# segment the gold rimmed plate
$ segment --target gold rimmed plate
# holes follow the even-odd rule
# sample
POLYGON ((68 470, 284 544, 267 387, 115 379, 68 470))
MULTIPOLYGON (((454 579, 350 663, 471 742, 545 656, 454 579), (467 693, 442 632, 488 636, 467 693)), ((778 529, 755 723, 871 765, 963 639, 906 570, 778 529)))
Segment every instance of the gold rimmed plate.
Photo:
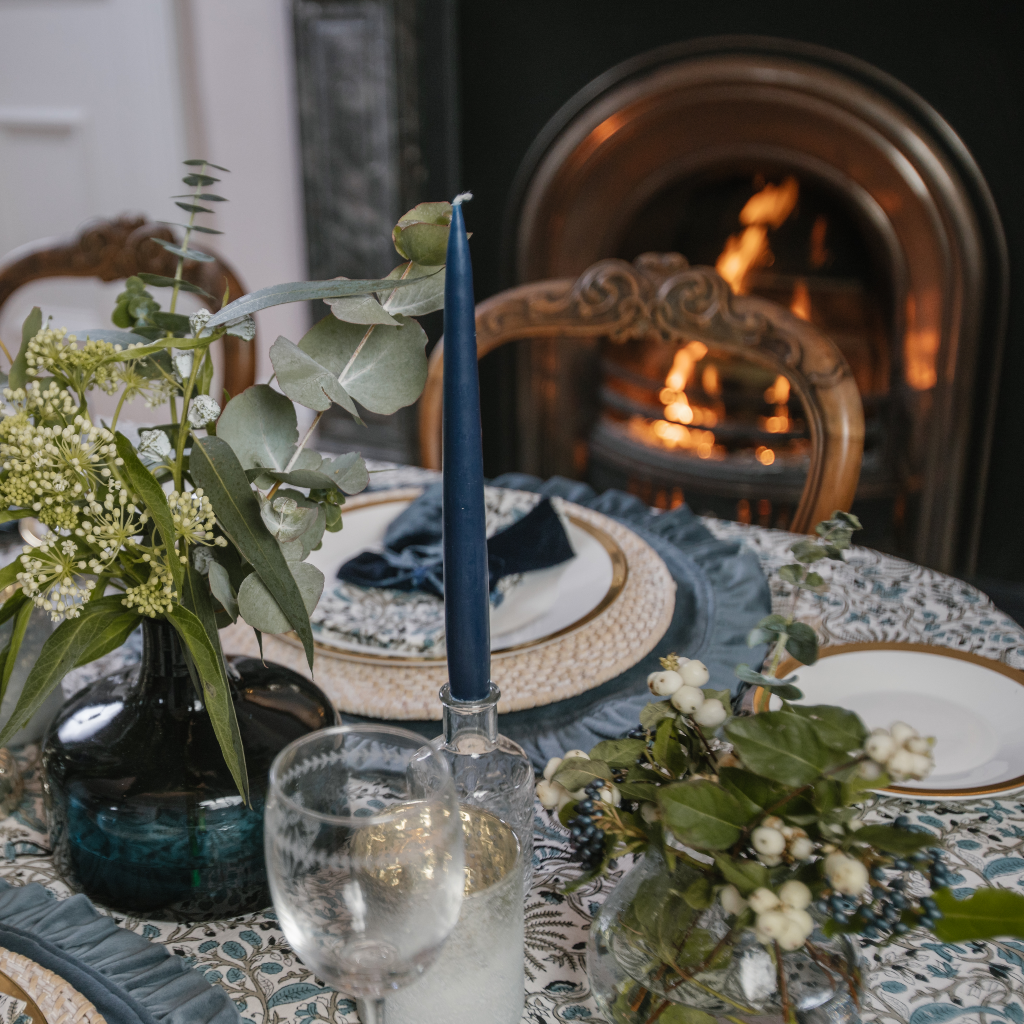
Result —
POLYGON ((840 705, 857 713, 868 728, 887 728, 895 721, 905 721, 925 736, 935 736, 935 768, 927 779, 885 789, 895 795, 937 799, 966 798, 1012 792, 1024 787, 1024 672, 972 653, 931 645, 880 642, 823 647, 816 665, 804 666, 791 661, 780 667, 779 677, 795 672, 804 697, 800 703, 840 705))

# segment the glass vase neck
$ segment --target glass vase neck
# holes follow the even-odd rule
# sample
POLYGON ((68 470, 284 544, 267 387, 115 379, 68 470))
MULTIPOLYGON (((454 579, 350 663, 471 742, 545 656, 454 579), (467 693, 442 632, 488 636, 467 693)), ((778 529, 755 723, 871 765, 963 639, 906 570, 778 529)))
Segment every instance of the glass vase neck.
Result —
POLYGON ((156 678, 189 680, 188 668, 177 632, 166 619, 145 617, 142 621, 143 649, 140 675, 143 680, 156 678))
POLYGON ((499 743, 497 707, 501 692, 493 682, 489 682, 489 691, 486 697, 478 701, 464 701, 453 698, 448 682, 441 688, 440 697, 443 709, 443 730, 442 735, 444 749, 459 754, 480 754, 496 749, 499 743))

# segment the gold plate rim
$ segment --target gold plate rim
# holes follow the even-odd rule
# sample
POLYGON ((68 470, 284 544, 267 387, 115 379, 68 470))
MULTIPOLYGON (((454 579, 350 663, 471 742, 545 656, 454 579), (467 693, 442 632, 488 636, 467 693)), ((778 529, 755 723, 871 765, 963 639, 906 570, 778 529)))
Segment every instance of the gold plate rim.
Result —
MULTIPOLYGON (((1002 662, 973 653, 937 645, 895 642, 867 642, 825 646, 819 650, 819 660, 839 654, 872 651, 908 651, 928 654, 969 662, 994 671, 1010 679, 1019 685, 1024 687, 1024 671, 1014 669, 1002 662)), ((938 800, 960 797, 972 797, 1006 793, 1024 787, 1024 773, 1012 779, 998 784, 958 789, 927 789, 905 786, 890 786, 876 791, 890 795, 922 797, 938 800)), ((778 671, 780 678, 804 665, 791 656, 779 666, 778 671)), ((764 687, 757 687, 757 691, 763 691, 764 687)))
MULTIPOLYGON (((597 605, 579 619, 554 632, 530 641, 496 649, 491 652, 493 659, 510 657, 522 651, 542 646, 585 626, 607 610, 621 594, 628 579, 629 569, 625 553, 613 537, 599 527, 582 519, 567 511, 566 516, 571 523, 594 537, 608 554, 612 565, 612 579, 605 594, 597 605)), ((443 666, 447 664, 447 658, 399 657, 391 655, 358 652, 332 646, 314 638, 314 649, 323 655, 343 661, 404 666, 443 666)), ((350 511, 369 506, 413 500, 422 492, 423 488, 404 488, 386 492, 375 498, 368 495, 362 500, 345 502, 350 511)), ((301 641, 294 632, 279 635, 281 639, 295 646, 301 646, 301 641)))

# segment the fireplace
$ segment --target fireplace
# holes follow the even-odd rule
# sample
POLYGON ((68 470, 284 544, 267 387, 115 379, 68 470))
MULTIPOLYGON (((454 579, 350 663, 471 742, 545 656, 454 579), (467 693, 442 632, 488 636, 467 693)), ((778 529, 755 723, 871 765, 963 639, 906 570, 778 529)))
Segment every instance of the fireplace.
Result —
MULTIPOLYGON (((865 455, 855 507, 872 527, 864 541, 943 569, 972 564, 979 517, 971 496, 981 495, 994 403, 975 400, 978 366, 995 382, 1006 295, 1005 246, 990 195, 969 153, 935 111, 899 83, 861 62, 821 48, 761 39, 719 39, 656 51, 610 72, 568 104, 542 133, 525 161, 510 207, 511 249, 518 281, 575 276, 604 256, 632 259, 646 251, 679 252, 693 264, 714 265, 736 293, 753 293, 779 302, 829 335, 849 361, 865 404, 865 455)), ((685 500, 698 511, 785 527, 802 489, 807 447, 806 424, 785 380, 726 359, 695 342, 668 349, 650 340, 622 344, 538 340, 522 347, 518 358, 520 466, 533 472, 586 476, 598 487, 621 486, 666 509, 685 500)))

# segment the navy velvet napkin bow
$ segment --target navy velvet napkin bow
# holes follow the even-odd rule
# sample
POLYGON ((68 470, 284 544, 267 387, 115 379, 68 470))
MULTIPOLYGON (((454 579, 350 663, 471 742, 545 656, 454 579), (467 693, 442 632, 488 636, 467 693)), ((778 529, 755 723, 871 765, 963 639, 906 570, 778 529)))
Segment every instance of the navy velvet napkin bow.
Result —
MULTIPOLYGON (((363 552, 342 565, 337 574, 338 579, 363 587, 376 587, 408 591, 419 590, 443 597, 442 530, 441 487, 440 482, 430 487, 391 523, 385 535, 384 551, 378 552, 363 552)), ((575 556, 561 520, 546 496, 525 516, 487 540, 489 585, 492 592, 500 579, 509 575, 556 566, 575 556)))

